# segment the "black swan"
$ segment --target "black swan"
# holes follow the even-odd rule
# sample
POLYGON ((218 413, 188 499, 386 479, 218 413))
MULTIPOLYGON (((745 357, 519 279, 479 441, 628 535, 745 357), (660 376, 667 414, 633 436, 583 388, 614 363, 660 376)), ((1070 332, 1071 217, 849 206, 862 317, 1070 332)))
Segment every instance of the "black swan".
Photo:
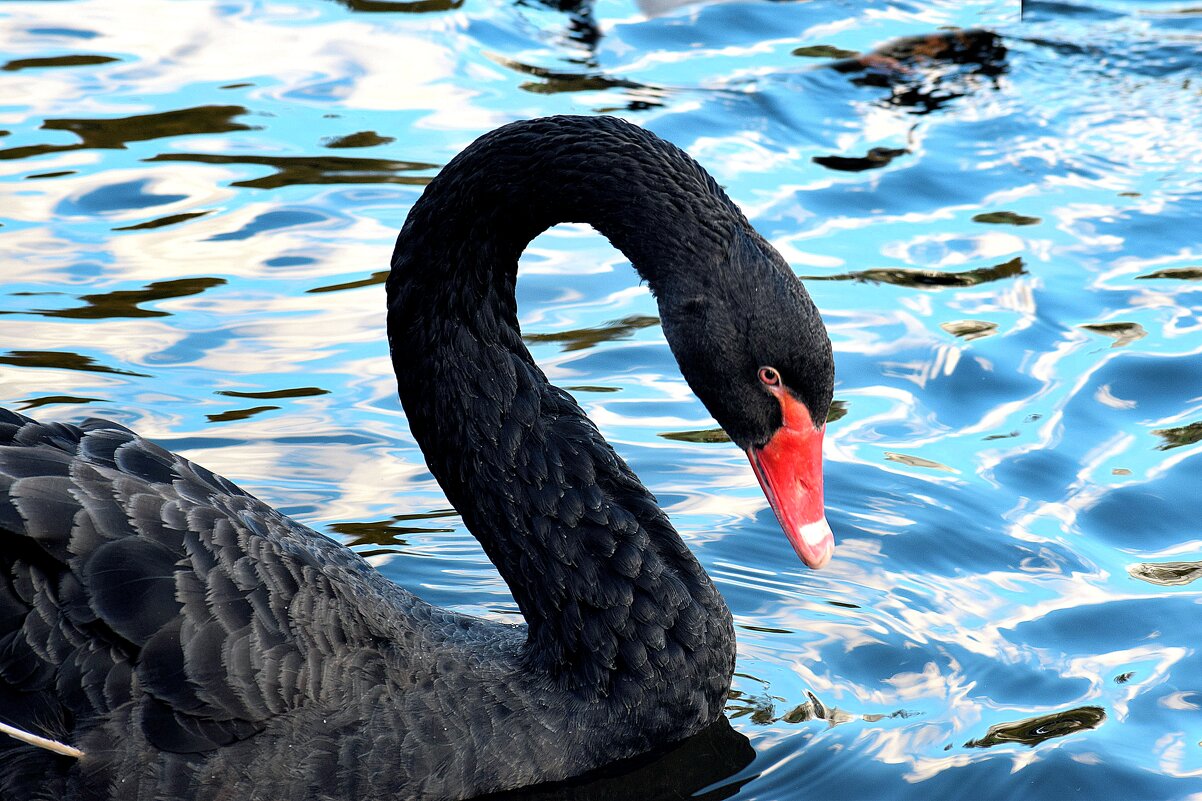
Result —
POLYGON ((571 777, 697 733, 720 718, 736 658, 731 615, 716 588, 649 493, 568 394, 549 383, 521 340, 513 293, 519 254, 534 236, 559 221, 589 222, 628 257, 656 296, 666 337, 689 385, 749 460, 792 545, 812 568, 826 563, 834 546, 822 507, 821 442, 833 388, 833 355, 822 319, 798 279, 707 173, 684 152, 636 126, 612 118, 558 117, 509 124, 482 137, 444 167, 414 206, 398 238, 387 285, 387 328, 401 401, 429 467, 512 591, 526 625, 505 625, 433 607, 387 580, 350 550, 281 514, 231 483, 111 422, 43 423, 0 410, 0 724, 0 797, 8 799, 457 799, 571 777))

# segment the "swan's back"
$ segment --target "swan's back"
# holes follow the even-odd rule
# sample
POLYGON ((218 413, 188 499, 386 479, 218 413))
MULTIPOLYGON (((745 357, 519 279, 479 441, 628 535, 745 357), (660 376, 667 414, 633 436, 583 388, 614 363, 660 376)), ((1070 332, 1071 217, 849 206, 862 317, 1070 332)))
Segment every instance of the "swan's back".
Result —
MULTIPOLYGON (((138 785, 186 798, 205 797, 205 775, 222 775, 222 791, 230 792, 230 776, 244 776, 245 788, 297 794, 349 790, 346 778, 378 771, 403 788, 413 775, 429 785, 454 785, 479 768, 462 760, 475 747, 483 760, 495 749, 499 711, 530 691, 514 684, 522 631, 439 610, 394 585, 347 549, 284 516, 230 482, 109 422, 93 420, 80 425, 43 424, 0 409, 0 718, 2 722, 85 751, 76 771, 74 760, 0 736, 0 797, 106 797, 129 771, 139 771, 138 785)), ((535 738, 528 747, 545 747, 547 738, 535 738)))

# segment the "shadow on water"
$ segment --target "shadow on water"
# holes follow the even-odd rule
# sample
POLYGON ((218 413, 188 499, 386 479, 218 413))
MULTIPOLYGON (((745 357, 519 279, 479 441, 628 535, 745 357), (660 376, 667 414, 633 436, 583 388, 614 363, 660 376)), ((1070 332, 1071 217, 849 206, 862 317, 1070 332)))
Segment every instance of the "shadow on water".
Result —
POLYGON ((482 797, 477 801, 682 801, 686 799, 717 801, 735 796, 753 776, 711 787, 732 777, 752 762, 755 752, 748 739, 733 729, 724 715, 706 730, 670 747, 639 757, 619 762, 571 781, 542 785, 511 793, 495 794, 482 797))
POLYGON ((964 747, 973 748, 986 748, 1008 743, 1018 743, 1033 747, 1047 740, 1061 737, 1081 731, 1097 728, 1106 718, 1105 712, 1101 707, 1091 706, 1084 706, 1077 708, 1041 716, 991 726, 984 737, 966 742, 964 747))

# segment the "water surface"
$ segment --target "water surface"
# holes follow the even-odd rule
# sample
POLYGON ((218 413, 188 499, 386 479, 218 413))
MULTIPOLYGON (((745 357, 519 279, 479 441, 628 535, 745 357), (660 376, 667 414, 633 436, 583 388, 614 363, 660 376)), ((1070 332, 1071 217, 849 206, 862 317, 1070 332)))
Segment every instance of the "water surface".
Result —
POLYGON ((705 164, 807 283, 832 332, 838 368, 836 415, 826 437, 828 513, 839 547, 827 570, 806 572, 781 536, 741 452, 711 434, 715 425, 681 379, 658 326, 655 304, 619 254, 590 229, 563 225, 538 238, 524 257, 518 288, 523 332, 550 378, 571 390, 665 506, 726 595, 739 625, 740 659, 729 715, 756 755, 733 748, 700 797, 758 799, 1202 798, 1202 532, 1198 488, 1202 482, 1202 17, 1186 0, 1058 2, 1012 2, 740 2, 472 0, 77 2, 0 2, 0 402, 44 419, 113 418, 233 479, 271 503, 360 550, 390 577, 438 604, 509 620, 517 608, 431 477, 399 411, 383 338, 382 283, 394 233, 429 177, 478 134, 516 118, 556 113, 616 113, 676 142, 705 164))

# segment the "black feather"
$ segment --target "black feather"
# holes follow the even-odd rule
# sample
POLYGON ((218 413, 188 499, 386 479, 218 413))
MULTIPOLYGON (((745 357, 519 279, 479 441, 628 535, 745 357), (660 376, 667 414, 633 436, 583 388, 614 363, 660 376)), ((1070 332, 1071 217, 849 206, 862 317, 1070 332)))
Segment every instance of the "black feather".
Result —
POLYGON ((512 590, 527 624, 514 627, 438 610, 386 580, 353 552, 268 507, 226 480, 111 423, 43 424, 0 409, 0 715, 13 725, 79 746, 87 755, 78 761, 0 737, 0 796, 144 801, 241 798, 454 799, 567 778, 684 738, 720 718, 736 655, 731 617, 721 597, 658 506, 569 395, 549 384, 522 342, 513 292, 518 255, 533 236, 557 221, 589 221, 623 250, 655 291, 666 333, 687 380, 740 445, 769 435, 775 423, 749 365, 774 364, 819 420, 830 400, 830 345, 805 290, 710 177, 681 150, 630 124, 609 118, 561 117, 506 125, 467 148, 430 183, 399 235, 388 283, 388 331, 402 404, 434 474, 512 590))

